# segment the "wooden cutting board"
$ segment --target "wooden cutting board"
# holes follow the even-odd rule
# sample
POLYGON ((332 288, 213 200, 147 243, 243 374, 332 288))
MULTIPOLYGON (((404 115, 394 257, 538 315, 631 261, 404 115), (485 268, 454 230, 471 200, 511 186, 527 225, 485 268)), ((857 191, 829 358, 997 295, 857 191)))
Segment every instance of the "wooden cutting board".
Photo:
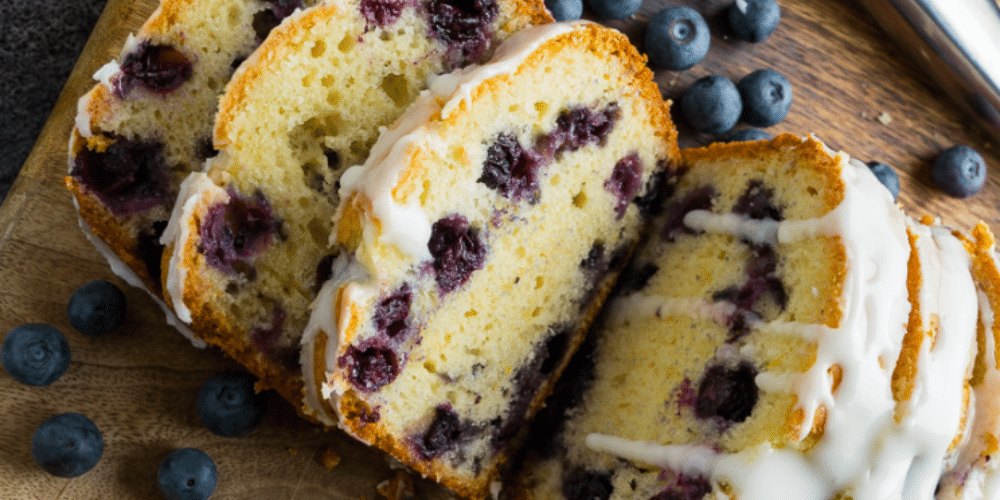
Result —
MULTIPOLYGON (((26 387, 0 372, 0 499, 106 499, 159 498, 155 477, 158 464, 167 453, 179 447, 200 447, 215 459, 221 475, 214 499, 260 499, 379 498, 374 486, 394 474, 380 455, 338 433, 323 432, 297 418, 288 405, 274 397, 264 425, 246 438, 217 438, 202 427, 195 412, 196 393, 203 381, 217 371, 236 367, 215 349, 197 350, 163 322, 162 313, 143 292, 129 288, 111 273, 106 263, 80 233, 70 196, 60 183, 67 170, 66 146, 78 98, 92 85, 91 74, 117 54, 124 39, 155 9, 155 0, 110 0, 20 176, 0 212, 0 333, 26 322, 49 322, 68 336, 74 358, 67 373, 51 387, 26 387), (36 426, 51 415, 71 411, 86 414, 102 429, 106 450, 97 467, 79 478, 61 480, 44 473, 31 461, 30 438, 36 426), (108 338, 88 338, 72 330, 65 316, 66 302, 75 288, 92 279, 109 279, 125 289, 130 306, 125 326, 108 338), (335 468, 323 467, 321 457, 332 451, 343 458, 335 468)), ((1000 150, 932 86, 930 79, 881 32, 860 5, 848 0, 781 0, 783 23, 764 44, 750 44, 728 37, 721 12, 727 0, 683 1, 705 14, 713 31, 712 47, 703 63, 683 73, 659 71, 656 78, 667 98, 676 98, 693 80, 713 72, 738 80, 752 70, 771 67, 791 80, 795 98, 789 117, 769 132, 813 133, 833 148, 846 151, 862 160, 881 160, 898 169, 902 186, 901 202, 911 215, 934 214, 947 224, 967 228, 980 219, 1000 229, 1000 150), (991 172, 985 190, 968 200, 951 199, 933 187, 929 172, 930 161, 943 149, 959 143, 973 146, 985 156, 991 172)), ((641 49, 646 20, 666 4, 665 0, 649 0, 632 19, 607 23, 627 33, 641 49)), ((710 138, 693 133, 676 115, 683 147, 705 144, 710 138)), ((444 497, 434 486, 418 481, 419 497, 444 497)))

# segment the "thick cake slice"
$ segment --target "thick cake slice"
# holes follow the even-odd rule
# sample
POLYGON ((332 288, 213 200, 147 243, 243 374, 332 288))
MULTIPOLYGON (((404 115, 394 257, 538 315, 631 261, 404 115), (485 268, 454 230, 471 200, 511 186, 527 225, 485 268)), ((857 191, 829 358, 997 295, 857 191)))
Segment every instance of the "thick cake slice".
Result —
POLYGON ((159 299, 162 246, 159 241, 181 184, 188 173, 201 170, 205 159, 215 154, 211 138, 219 96, 238 65, 261 43, 271 29, 297 8, 312 5, 318 0, 164 0, 136 34, 128 38, 117 61, 110 62, 94 75, 99 83, 80 99, 69 148, 69 173, 64 182, 72 192, 85 230, 117 272, 133 286, 142 286, 159 299))
POLYGON ((343 168, 363 162, 381 127, 395 120, 425 86, 427 77, 462 63, 485 60, 501 40, 520 28, 551 20, 540 2, 513 0, 480 0, 466 4, 434 0, 401 3, 362 1, 327 2, 289 16, 236 72, 220 102, 214 138, 219 154, 207 162, 207 171, 194 173, 186 180, 163 239, 165 294, 177 314, 199 337, 225 351, 293 403, 302 401, 298 342, 307 323, 309 306, 330 270, 329 230, 338 202, 339 177, 343 168))
POLYGON ((593 336, 592 347, 549 405, 554 414, 539 420, 534 448, 515 487, 516 497, 537 499, 710 498, 827 500, 836 498, 871 499, 932 499, 943 471, 959 454, 969 423, 970 381, 976 346, 977 302, 969 252, 953 231, 906 218, 865 165, 829 151, 815 139, 782 135, 769 142, 722 144, 683 151, 682 173, 651 238, 639 249, 593 336))
POLYGON ((366 165, 348 170, 342 179, 343 201, 335 236, 340 252, 334 262, 334 277, 324 285, 304 341, 303 360, 307 406, 324 420, 385 451, 417 471, 470 498, 485 498, 509 452, 510 437, 534 414, 581 338, 637 241, 660 183, 667 182, 677 157, 675 128, 644 60, 621 33, 592 23, 559 24, 531 28, 511 36, 491 63, 434 79, 430 89, 376 144, 366 165))

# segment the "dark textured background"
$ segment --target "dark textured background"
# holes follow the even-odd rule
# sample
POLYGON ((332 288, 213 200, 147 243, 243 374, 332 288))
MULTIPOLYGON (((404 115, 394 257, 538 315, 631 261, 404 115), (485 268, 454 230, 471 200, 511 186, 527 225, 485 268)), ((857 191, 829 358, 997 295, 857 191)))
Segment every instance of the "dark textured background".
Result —
POLYGON ((31 150, 107 0, 0 0, 0 128, 0 200, 4 200, 12 183, 31 150))

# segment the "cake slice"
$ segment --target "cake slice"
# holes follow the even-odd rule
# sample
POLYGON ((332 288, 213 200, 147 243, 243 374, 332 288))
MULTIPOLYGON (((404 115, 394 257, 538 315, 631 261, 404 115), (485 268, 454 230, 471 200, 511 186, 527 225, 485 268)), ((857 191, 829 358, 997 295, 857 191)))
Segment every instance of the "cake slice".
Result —
POLYGON ((114 270, 134 286, 144 288, 160 300, 162 246, 159 242, 181 183, 188 173, 201 170, 205 159, 215 155, 211 137, 219 96, 238 65, 251 54, 273 28, 296 9, 313 5, 317 0, 164 0, 134 35, 128 37, 118 59, 107 64, 94 75, 99 82, 78 101, 78 111, 69 144, 69 173, 64 183, 73 194, 84 230, 110 262, 114 270))
POLYGON ((338 204, 339 178, 345 167, 363 162, 381 127, 393 122, 425 86, 428 77, 457 65, 485 60, 500 41, 518 29, 551 20, 540 1, 502 0, 397 2, 356 0, 323 3, 290 15, 237 70, 220 101, 213 142, 219 153, 206 162, 206 170, 193 173, 185 180, 164 236, 163 273, 165 297, 176 313, 203 341, 216 345, 297 406, 301 402, 302 386, 299 364, 299 340, 308 320, 309 306, 329 272, 332 255, 329 245, 331 222, 338 204))
POLYGON ((666 499, 739 498, 852 499, 933 498, 942 472, 956 459, 968 435, 971 382, 976 347, 977 290, 964 240, 949 229, 908 218, 894 204, 889 194, 864 164, 833 153, 815 139, 782 135, 768 142, 720 144, 683 151, 682 173, 651 238, 638 249, 575 371, 564 376, 565 385, 549 403, 552 414, 538 420, 532 451, 514 484, 514 498, 549 499, 657 498, 666 499))
POLYGON ((996 311, 1000 310, 1000 259, 993 234, 984 223, 978 223, 969 235, 959 234, 965 242, 972 258, 973 275, 977 285, 979 313, 979 328, 977 332, 978 353, 970 385, 973 391, 972 416, 967 434, 968 441, 962 446, 960 453, 948 472, 942 477, 938 487, 936 498, 940 500, 963 500, 1000 498, 1000 420, 1000 323, 996 316, 996 311))
POLYGON ((348 170, 341 179, 343 198, 334 236, 339 252, 334 260, 333 278, 323 286, 304 343, 302 358, 307 407, 323 420, 387 452, 406 465, 469 498, 486 498, 512 448, 510 440, 536 411, 577 346, 639 238, 660 186, 668 183, 677 159, 676 133, 663 100, 643 58, 621 33, 590 22, 550 24, 521 31, 505 42, 489 64, 436 78, 427 93, 380 138, 366 164, 348 170))

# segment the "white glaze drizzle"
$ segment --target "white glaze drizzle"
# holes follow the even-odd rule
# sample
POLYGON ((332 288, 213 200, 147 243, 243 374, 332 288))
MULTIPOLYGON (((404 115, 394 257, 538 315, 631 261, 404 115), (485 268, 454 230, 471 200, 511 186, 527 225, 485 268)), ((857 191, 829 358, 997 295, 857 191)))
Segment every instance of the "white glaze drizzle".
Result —
POLYGON ((641 293, 634 293, 615 300, 610 306, 607 321, 607 326, 615 326, 620 325, 631 320, 650 317, 662 318, 683 314, 702 319, 709 319, 720 325, 725 324, 727 320, 736 310, 736 306, 729 302, 712 302, 700 297, 670 298, 657 295, 648 295, 641 293))
POLYGON ((327 415, 319 398, 332 399, 340 396, 332 381, 331 367, 336 367, 336 359, 340 342, 338 333, 346 326, 341 323, 340 312, 337 308, 337 292, 342 289, 345 294, 353 294, 354 300, 365 300, 359 294, 364 292, 373 297, 376 290, 358 283, 370 283, 372 279, 361 265, 350 256, 342 253, 337 256, 331 266, 331 278, 324 283, 312 305, 312 311, 301 341, 301 364, 305 390, 303 403, 305 410, 327 425, 337 425, 336 415, 327 415), (315 353, 317 337, 321 331, 327 336, 325 367, 326 380, 315 380, 315 353))
MULTIPOLYGON (((997 396, 1000 392, 1000 367, 998 367, 996 347, 993 336, 995 315, 986 293, 979 291, 978 296, 980 318, 985 332, 985 342, 981 347, 983 351, 985 367, 983 378, 978 385, 973 387, 973 403, 969 417, 968 441, 962 449, 956 460, 956 466, 943 477, 937 498, 941 500, 965 500, 996 499, 1000 498, 1000 480, 997 473, 1000 463, 996 458, 996 451, 991 451, 996 445, 995 441, 1000 435, 1000 412, 998 408, 997 396)), ((997 266, 995 248, 991 248, 989 252, 994 261, 992 265, 997 266)))
POLYGON ((186 242, 197 235, 192 232, 191 222, 195 209, 204 199, 221 196, 223 201, 228 201, 229 195, 223 188, 219 187, 203 172, 192 172, 181 184, 177 201, 174 205, 168 224, 161 236, 160 243, 166 246, 173 245, 165 287, 171 299, 173 310, 181 321, 190 324, 192 319, 190 310, 183 301, 184 291, 188 269, 184 264, 183 253, 186 242))
MULTIPOLYGON (((970 364, 975 331, 976 297, 969 271, 969 257, 958 240, 945 229, 925 227, 907 219, 893 204, 890 196, 864 164, 837 155, 846 189, 844 201, 831 213, 811 221, 783 221, 778 227, 700 214, 692 217, 693 225, 728 232, 748 239, 784 243, 815 235, 842 236, 849 264, 843 292, 844 317, 840 328, 818 328, 806 334, 817 342, 817 361, 803 374, 760 373, 755 381, 766 389, 789 390, 796 395, 809 423, 822 405, 827 413, 821 441, 805 454, 789 449, 773 449, 768 445, 715 459, 706 475, 732 484, 741 500, 786 497, 801 500, 827 500, 842 491, 857 500, 932 499, 938 476, 948 461, 949 449, 958 432, 963 411, 962 388, 970 364), (925 319, 934 314, 940 319, 935 341, 923 342, 913 396, 901 408, 902 421, 896 423, 891 381, 910 308, 907 299, 906 282, 909 245, 905 225, 925 232, 920 256, 925 272, 920 304, 925 319), (843 368, 841 381, 834 398, 829 371, 835 365, 843 368)), ((648 443, 620 446, 622 442, 588 437, 588 446, 620 456, 663 466, 692 450, 668 446, 656 454, 657 445, 648 443), (634 453, 636 446, 645 451, 642 459, 634 453)), ((796 324, 773 324, 756 325, 791 334, 796 324)), ((811 426, 805 425, 800 439, 805 438, 811 426)))

